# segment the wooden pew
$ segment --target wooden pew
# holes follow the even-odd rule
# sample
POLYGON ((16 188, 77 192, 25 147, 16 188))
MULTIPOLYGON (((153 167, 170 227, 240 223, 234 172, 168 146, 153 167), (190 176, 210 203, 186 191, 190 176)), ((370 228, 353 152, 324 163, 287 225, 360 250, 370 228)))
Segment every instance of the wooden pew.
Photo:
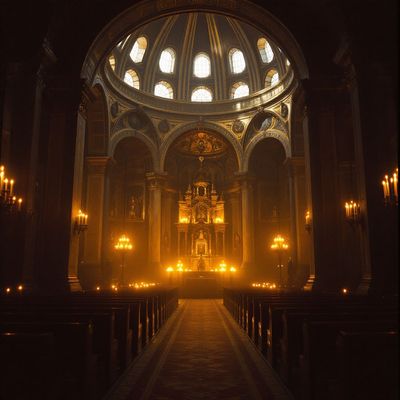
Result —
POLYGON ((2 322, 0 325, 0 333, 7 333, 12 332, 17 334, 26 333, 32 334, 41 333, 50 333, 54 336, 56 365, 55 368, 55 374, 62 389, 62 398, 87 399, 96 399, 100 394, 94 390, 99 386, 96 380, 96 365, 97 359, 92 352, 92 336, 93 326, 90 322, 85 323, 53 322, 49 323, 39 322, 16 322, 6 323, 2 322))
POLYGON ((303 324, 304 348, 304 352, 299 361, 300 368, 301 386, 300 390, 302 399, 318 400, 320 399, 329 400, 338 397, 337 389, 338 385, 338 367, 336 349, 336 342, 339 331, 378 332, 395 329, 397 324, 395 321, 379 321, 371 320, 367 322, 365 321, 305 321, 303 324))
POLYGON ((338 395, 341 400, 370 400, 377 399, 394 400, 399 398, 398 331, 391 330, 379 332, 352 332, 340 331, 336 343, 338 366, 338 395))

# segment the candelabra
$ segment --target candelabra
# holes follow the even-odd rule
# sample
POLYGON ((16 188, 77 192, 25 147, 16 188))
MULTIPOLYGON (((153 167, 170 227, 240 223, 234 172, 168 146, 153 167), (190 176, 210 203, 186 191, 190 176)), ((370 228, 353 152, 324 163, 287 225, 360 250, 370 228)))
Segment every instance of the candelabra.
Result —
POLYGON ((350 223, 355 223, 360 221, 361 212, 360 211, 360 204, 357 203, 352 200, 348 202, 345 202, 345 207, 344 205, 345 211, 345 216, 346 220, 350 223))
POLYGON ((17 197, 14 192, 15 180, 7 178, 5 174, 6 174, 5 167, 0 165, 0 207, 8 211, 21 211, 22 207, 22 198, 17 197))
POLYGON ((283 253, 287 251, 289 247, 287 243, 285 243, 285 238, 278 234, 279 235, 275 236, 273 240, 274 242, 275 243, 271 244, 270 248, 277 253, 278 257, 279 279, 279 285, 281 289, 283 285, 282 282, 282 268, 283 270, 282 259, 283 253))
POLYGON ((75 220, 74 229, 75 233, 79 234, 84 231, 88 228, 88 215, 79 210, 78 214, 75 218, 75 220))
POLYGON ((394 171, 392 175, 389 179, 389 175, 385 175, 384 179, 382 182, 383 189, 384 203, 386 205, 398 205, 398 168, 396 168, 395 173, 394 171))
POLYGON ((114 246, 115 250, 119 252, 121 255, 122 260, 121 261, 121 273, 120 286, 124 286, 125 282, 124 277, 125 263, 125 259, 126 253, 133 250, 133 246, 129 238, 124 234, 120 236, 117 242, 114 246))

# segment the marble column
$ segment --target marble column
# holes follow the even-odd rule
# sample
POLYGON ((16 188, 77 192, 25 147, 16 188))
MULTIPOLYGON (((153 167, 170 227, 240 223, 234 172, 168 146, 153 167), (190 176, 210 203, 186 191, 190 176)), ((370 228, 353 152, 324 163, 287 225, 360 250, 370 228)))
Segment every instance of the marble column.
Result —
POLYGON ((148 184, 149 196, 149 210, 148 214, 149 220, 149 228, 148 232, 149 238, 149 274, 153 276, 157 276, 161 274, 161 223, 162 189, 166 175, 152 172, 146 174, 148 184))
POLYGON ((253 183, 253 179, 246 174, 238 175, 241 186, 242 224, 242 269, 250 270, 254 268, 254 255, 255 251, 254 246, 254 223, 253 190, 254 190, 253 183))
POLYGON ((71 233, 69 254, 68 267, 68 285, 71 291, 81 291, 81 286, 78 277, 78 270, 80 235, 74 228, 75 228, 74 224, 76 216, 81 208, 82 198, 83 179, 84 159, 85 133, 86 127, 86 110, 85 101, 82 101, 79 107, 77 122, 77 127, 75 151, 74 176, 72 198, 71 221, 71 233))
POLYGON ((103 234, 105 219, 105 205, 107 181, 107 167, 110 161, 110 157, 106 156, 91 156, 86 158, 88 174, 87 181, 87 187, 86 204, 89 222, 86 237, 83 256, 85 263, 97 268, 101 269, 104 242, 103 244, 103 234))

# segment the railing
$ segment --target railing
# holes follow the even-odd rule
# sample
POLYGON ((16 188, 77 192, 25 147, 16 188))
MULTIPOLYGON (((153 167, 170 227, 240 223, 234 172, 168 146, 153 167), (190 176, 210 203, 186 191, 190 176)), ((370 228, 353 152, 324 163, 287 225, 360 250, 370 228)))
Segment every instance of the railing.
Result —
POLYGON ((216 115, 243 112, 266 106, 273 101, 277 101, 279 97, 285 95, 290 87, 294 84, 294 74, 292 69, 287 72, 276 86, 258 91, 244 98, 209 102, 210 103, 192 102, 178 100, 161 98, 153 95, 133 88, 124 83, 114 72, 107 62, 104 69, 104 79, 109 82, 113 90, 120 95, 124 96, 126 100, 134 102, 151 108, 178 114, 216 115))

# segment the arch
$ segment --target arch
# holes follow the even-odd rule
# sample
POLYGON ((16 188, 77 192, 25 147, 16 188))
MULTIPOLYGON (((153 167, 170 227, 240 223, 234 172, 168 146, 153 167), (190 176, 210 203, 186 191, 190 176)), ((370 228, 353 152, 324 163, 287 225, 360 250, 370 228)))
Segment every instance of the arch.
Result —
POLYGON ((288 136, 284 132, 274 129, 270 129, 272 130, 267 130, 256 135, 252 137, 250 141, 244 150, 243 161, 242 168, 244 169, 240 172, 248 172, 249 161, 252 153, 255 147, 258 143, 264 139, 269 138, 274 138, 278 140, 283 146, 285 151, 286 158, 291 157, 291 153, 290 142, 288 136))
POLYGON ((274 54, 272 49, 269 43, 265 37, 258 38, 257 45, 261 59, 262 59, 263 63, 268 63, 272 62, 274 58, 274 54))
POLYGON ((242 51, 236 48, 232 48, 229 52, 229 57, 230 69, 232 74, 238 74, 243 72, 246 68, 246 62, 242 51))
POLYGON ((173 74, 175 66, 176 54, 175 50, 170 47, 165 49, 161 52, 161 54, 159 60, 159 67, 161 72, 169 74, 173 74))
POLYGON ((168 82, 164 80, 161 80, 156 83, 154 87, 154 95, 165 98, 169 99, 173 99, 174 97, 174 91, 172 85, 168 82))
MULTIPOLYGON (((166 156, 170 147, 175 140, 181 135, 191 130, 199 129, 199 125, 198 121, 181 125, 171 132, 167 139, 161 144, 159 154, 160 152, 160 170, 164 171, 165 166, 165 162, 166 156)), ((236 138, 229 131, 224 128, 220 126, 207 121, 202 121, 202 129, 213 131, 220 134, 222 136, 231 144, 233 148, 237 158, 238 169, 240 172, 242 163, 243 155, 242 147, 236 138)))
POLYGON ((194 58, 193 63, 193 75, 198 78, 206 78, 210 76, 211 76, 211 62, 210 58, 207 53, 203 52, 199 52, 194 58))
POLYGON ((191 101, 194 102, 211 102, 213 99, 213 95, 212 91, 209 87, 205 86, 198 86, 193 89, 191 95, 191 101))
POLYGON ((139 77, 137 73, 134 69, 131 68, 127 70, 124 75, 124 79, 123 79, 126 84, 138 90, 140 89, 140 81, 139 77))
POLYGON ((142 133, 138 131, 131 129, 123 129, 114 134, 110 140, 108 151, 108 156, 113 157, 116 147, 120 141, 126 138, 131 137, 136 138, 142 141, 148 148, 151 153, 154 171, 157 172, 160 170, 159 151, 155 144, 151 141, 149 137, 142 133))
MULTIPOLYGON (((160 4, 148 0, 144 0, 130 7, 118 15, 100 31, 86 54, 81 71, 81 77, 91 83, 103 59, 112 51, 116 44, 125 38, 133 28, 138 28, 151 20, 172 14, 193 11, 193 2, 189 0, 181 0, 178 5, 174 2, 160 4)), ((289 30, 273 15, 262 7, 247 0, 241 0, 240 5, 236 2, 220 2, 210 5, 209 0, 198 0, 195 6, 196 11, 214 12, 233 17, 254 26, 259 31, 264 33, 280 46, 291 61, 297 78, 301 80, 309 77, 308 67, 303 53, 298 43, 289 30)))
POLYGON ((265 79, 265 87, 268 88, 272 88, 272 87, 277 85, 279 82, 280 76, 279 78, 279 73, 276 69, 272 68, 267 73, 265 79))
POLYGON ((231 90, 231 98, 235 99, 237 98, 244 97, 249 95, 249 87, 247 83, 243 82, 237 82, 233 84, 231 90))
POLYGON ((146 51, 148 42, 145 36, 140 36, 135 41, 129 54, 131 59, 134 63, 138 63, 142 62, 146 51))

